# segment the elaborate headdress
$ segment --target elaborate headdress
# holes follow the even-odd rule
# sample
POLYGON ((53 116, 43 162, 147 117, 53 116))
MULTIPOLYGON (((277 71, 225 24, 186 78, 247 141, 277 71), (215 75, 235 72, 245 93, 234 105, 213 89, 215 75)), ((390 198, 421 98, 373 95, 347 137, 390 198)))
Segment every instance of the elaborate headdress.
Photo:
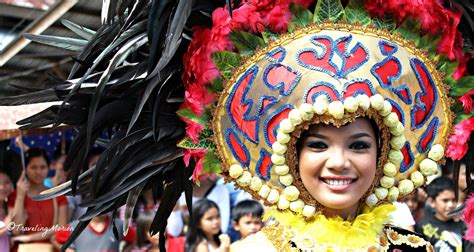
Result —
MULTIPOLYGON (((67 80, 43 91, 1 100, 0 105, 9 105, 62 100, 64 105, 54 106, 22 122, 26 128, 65 124, 79 126, 78 136, 71 146, 65 166, 71 176, 71 181, 45 194, 43 198, 69 193, 82 195, 88 211, 74 231, 66 246, 82 231, 93 216, 127 205, 127 223, 141 190, 165 191, 151 229, 152 233, 160 232, 162 250, 166 220, 181 193, 185 191, 189 203, 192 189, 189 177, 197 178, 200 174, 221 172, 240 187, 269 204, 310 217, 317 211, 317 203, 306 194, 298 176, 295 144, 302 131, 314 123, 343 125, 361 116, 373 118, 379 130, 382 141, 376 183, 364 201, 369 205, 396 200, 425 183, 425 176, 435 173, 438 162, 442 160, 452 128, 453 114, 465 113, 472 123, 472 78, 464 76, 470 55, 462 51, 463 41, 457 27, 462 15, 458 7, 446 9, 436 0, 415 1, 407 0, 352 0, 344 6, 339 0, 318 1, 316 5, 310 0, 191 1, 187 0, 159 1, 122 1, 104 6, 103 26, 96 32, 76 25, 67 26, 88 42, 76 58, 77 62, 67 80), (83 170, 88 150, 104 129, 113 132, 94 170, 83 170), (457 99, 454 105, 449 97, 457 99), (185 121, 185 126, 176 115, 185 121)), ((34 40, 66 48, 77 47, 77 41, 47 36, 29 37, 34 40)), ((465 135, 455 134, 448 147, 448 154, 464 155, 465 135)), ((472 131, 472 124, 463 123, 459 132, 472 131)), ((466 34, 472 34, 472 27, 466 26, 466 34)), ((461 6, 469 12, 469 4, 461 6)))
POLYGON ((457 11, 444 9, 436 0, 422 3, 384 3, 379 7, 377 1, 352 1, 344 8, 339 1, 318 1, 314 13, 306 8, 313 1, 245 1, 230 14, 224 8, 214 11, 212 29, 195 29, 195 37, 185 57, 185 73, 186 99, 185 106, 178 113, 187 123, 187 138, 179 144, 197 159, 198 166, 194 171, 199 174, 202 163, 203 173, 221 166, 226 177, 248 192, 281 210, 290 209, 307 217, 312 216, 317 209, 317 202, 308 194, 301 181, 297 167, 296 143, 301 133, 312 124, 321 123, 341 126, 361 116, 370 117, 376 122, 382 140, 376 183, 365 201, 371 207, 381 202, 396 201, 425 183, 425 177, 437 173, 438 162, 442 162, 454 119, 449 91, 453 94, 472 88, 472 79, 463 77, 467 58, 462 49, 462 39, 455 30, 461 14, 457 11))

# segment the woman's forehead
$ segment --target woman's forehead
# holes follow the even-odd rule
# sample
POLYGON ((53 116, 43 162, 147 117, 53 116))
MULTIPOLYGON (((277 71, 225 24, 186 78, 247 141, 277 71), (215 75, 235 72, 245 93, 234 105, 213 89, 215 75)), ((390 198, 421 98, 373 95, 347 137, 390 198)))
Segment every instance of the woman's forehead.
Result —
POLYGON ((346 134, 367 133, 371 136, 374 136, 374 129, 372 125, 369 120, 370 119, 364 118, 358 118, 353 122, 352 122, 340 127, 337 127, 333 125, 323 124, 315 124, 309 128, 308 133, 312 133, 329 134, 333 133, 336 134, 346 134))

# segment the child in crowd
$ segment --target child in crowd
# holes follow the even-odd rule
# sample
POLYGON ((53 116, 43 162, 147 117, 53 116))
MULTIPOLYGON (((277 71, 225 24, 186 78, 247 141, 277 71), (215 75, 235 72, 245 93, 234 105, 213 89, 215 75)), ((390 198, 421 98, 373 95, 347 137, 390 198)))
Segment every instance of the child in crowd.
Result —
MULTIPOLYGON (((260 231, 263 226, 262 217, 264 210, 260 203, 254 200, 245 200, 240 202, 236 205, 232 211, 233 225, 234 229, 240 233, 240 240, 244 239, 250 235, 254 234, 260 231)), ((239 241, 235 241, 231 247, 234 251, 234 247, 238 246, 239 241)))
MULTIPOLYGON (((94 217, 86 228, 77 238, 66 251, 71 252, 75 251, 82 252, 100 252, 104 251, 111 252, 118 252, 121 240, 125 241, 127 245, 132 245, 135 240, 135 228, 130 227, 126 236, 125 237, 121 231, 123 228, 123 222, 115 217, 113 226, 111 222, 111 217, 107 215, 99 215, 101 216, 94 217), (114 224, 118 231, 118 240, 115 236, 113 230, 114 224)), ((56 231, 55 236, 56 240, 61 244, 65 243, 71 234, 72 231, 78 223, 78 221, 74 221, 66 228, 56 231)))
POLYGON ((460 221, 456 221, 449 214, 456 206, 454 187, 452 180, 446 177, 440 177, 433 180, 427 187, 428 202, 435 211, 434 215, 428 214, 415 225, 416 232, 417 232, 425 236, 435 248, 436 251, 473 251, 474 247, 470 244, 462 239, 462 235, 465 229, 464 223, 460 221))
POLYGON ((11 180, 9 176, 5 172, 0 170, 0 251, 10 251, 9 240, 8 226, 11 221, 11 216, 12 214, 8 212, 7 205, 7 200, 8 196, 13 190, 13 185, 11 180))
POLYGON ((230 238, 225 234, 221 234, 221 219, 219 209, 216 203, 207 199, 202 199, 193 204, 192 212, 193 214, 186 239, 185 246, 185 251, 190 252, 229 252, 230 242, 230 238))

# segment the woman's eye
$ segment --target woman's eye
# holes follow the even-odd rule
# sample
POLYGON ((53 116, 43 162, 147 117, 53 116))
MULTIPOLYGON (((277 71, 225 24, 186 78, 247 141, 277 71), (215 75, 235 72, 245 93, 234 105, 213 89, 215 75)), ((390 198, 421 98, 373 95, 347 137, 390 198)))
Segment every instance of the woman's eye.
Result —
POLYGON ((326 149, 328 146, 323 142, 310 142, 306 145, 310 148, 315 149, 326 149))
POLYGON ((369 149, 371 147, 370 144, 366 143, 367 142, 363 142, 357 141, 359 142, 355 142, 350 145, 350 149, 359 150, 369 149))

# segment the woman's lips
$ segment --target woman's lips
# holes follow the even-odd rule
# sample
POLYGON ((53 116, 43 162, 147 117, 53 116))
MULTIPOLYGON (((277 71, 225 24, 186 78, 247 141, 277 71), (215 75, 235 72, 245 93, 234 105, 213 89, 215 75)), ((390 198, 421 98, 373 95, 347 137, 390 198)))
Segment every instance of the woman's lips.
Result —
POLYGON ((330 189, 330 190, 340 192, 348 190, 357 179, 349 177, 323 177, 319 179, 330 189))

